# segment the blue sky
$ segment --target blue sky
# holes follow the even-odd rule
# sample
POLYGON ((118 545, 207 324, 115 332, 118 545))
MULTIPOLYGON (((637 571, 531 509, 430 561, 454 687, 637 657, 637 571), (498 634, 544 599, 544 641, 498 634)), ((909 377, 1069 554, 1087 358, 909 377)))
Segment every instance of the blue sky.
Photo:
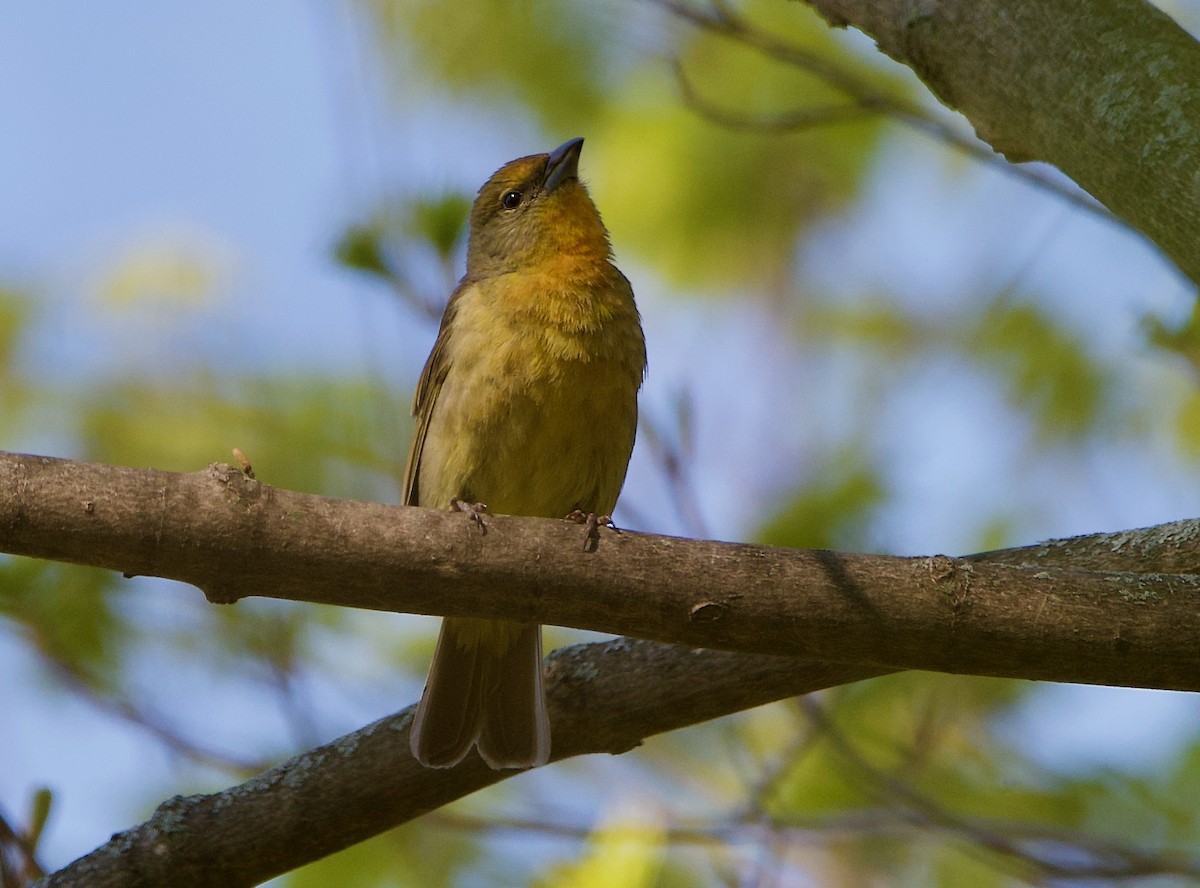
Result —
MULTIPOLYGON (((379 287, 334 266, 330 247, 343 228, 386 194, 445 184, 472 189, 501 162, 578 134, 541 134, 530 122, 413 101, 400 114, 385 106, 364 28, 344 5, 227 2, 203 4, 8 4, 0 19, 0 274, 29 286, 43 299, 26 362, 31 372, 62 383, 199 365, 382 376, 404 400, 429 347, 433 330, 398 308, 379 287), (135 311, 115 311, 98 296, 121 255, 164 240, 227 270, 210 301, 195 307, 139 305, 135 311)), ((902 136, 860 207, 815 236, 804 255, 813 280, 848 297, 886 286, 924 311, 953 310, 984 266, 999 281, 1018 273, 1027 288, 1054 294, 1049 308, 1072 324, 1099 325, 1104 346, 1150 380, 1166 374, 1159 357, 1137 352, 1141 314, 1181 317, 1190 307, 1188 288, 1138 238, 1075 213, 995 172, 966 168, 956 179, 918 137, 902 136)), ((967 551, 980 530, 964 519, 980 501, 1011 509, 1032 539, 1148 524, 1200 513, 1195 470, 1164 448, 1113 445, 1077 461, 1026 462, 1030 429, 995 424, 1003 405, 978 381, 936 364, 922 368, 877 419, 905 482, 877 529, 882 546, 904 554, 967 551), (1014 466, 1029 474, 1016 486, 1014 466)), ((714 535, 741 539, 786 493, 777 486, 797 460, 848 434, 861 419, 836 395, 852 387, 862 368, 795 355, 789 335, 752 308, 678 301, 644 269, 632 265, 652 352, 644 409, 664 414, 687 383, 707 393, 698 410, 697 492, 714 535), (818 372, 830 399, 793 415, 771 401, 746 370, 802 380, 818 372)), ((0 623, 1 702, 20 716, 0 738, 0 806, 15 813, 38 781, 54 782, 62 800, 48 839, 49 861, 60 865, 146 813, 145 785, 193 787, 212 776, 184 768, 147 739, 84 704, 47 693, 48 685, 12 630, 0 623), (135 770, 147 780, 133 787, 126 776, 135 770)), ((1055 688, 1030 708, 1021 728, 1055 766, 1139 760, 1196 728, 1198 707, 1193 696, 1055 688)), ((639 449, 626 495, 647 529, 679 533, 686 528, 665 507, 656 467, 639 449)), ((53 448, 53 438, 8 436, 0 425, 0 449, 53 448)), ((166 604, 164 613, 186 620, 186 605, 166 604)))

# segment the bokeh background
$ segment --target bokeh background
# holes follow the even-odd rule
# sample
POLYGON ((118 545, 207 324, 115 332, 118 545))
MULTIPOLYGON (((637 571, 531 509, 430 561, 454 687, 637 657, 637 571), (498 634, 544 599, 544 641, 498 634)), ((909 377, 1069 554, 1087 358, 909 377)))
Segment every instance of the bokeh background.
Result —
MULTIPOLYGON (((848 78, 857 94, 646 0, 446 3, 429 0, 159 4, 115 0, 102 4, 4 4, 0 17, 0 449, 191 472, 244 450, 262 481, 307 492, 397 502, 409 431, 408 402, 446 296, 463 268, 463 217, 475 190, 502 162, 585 135, 582 167, 643 313, 651 356, 639 440, 616 520, 652 532, 907 554, 960 553, 1200 515, 1200 398, 1194 289, 1138 235, 1082 205, 1074 186, 1050 169, 1009 167, 973 155, 970 128, 855 32, 831 32, 802 4, 753 0, 728 12, 740 26, 848 78), (867 93, 916 112, 920 125, 856 106, 867 93)), ((1140 848, 1144 885, 1191 884, 1197 872, 1185 858, 1200 838, 1200 703, 1193 695, 905 674, 772 706, 653 740, 631 755, 555 764, 275 881, 280 885, 922 885, 1107 884, 1140 848)), ((54 869, 146 817, 167 796, 220 789, 273 762, 414 702, 437 628, 434 620, 259 601, 214 608, 194 588, 0 555, 0 816, 26 828, 50 799, 38 857, 54 869)), ((1200 29, 1200 3, 1167 6, 1185 27, 1200 29)), ((582 635, 550 629, 551 646, 582 635)))

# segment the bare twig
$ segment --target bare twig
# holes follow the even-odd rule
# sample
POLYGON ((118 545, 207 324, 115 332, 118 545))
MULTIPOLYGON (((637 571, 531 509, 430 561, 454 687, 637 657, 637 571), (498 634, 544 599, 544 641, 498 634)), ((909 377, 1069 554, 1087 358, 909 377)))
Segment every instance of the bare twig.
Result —
MULTIPOLYGON (((476 757, 449 771, 423 768, 407 753, 413 706, 402 712, 299 756, 222 793, 169 799, 148 822, 115 836, 109 843, 39 883, 41 888, 151 888, 166 884, 185 884, 195 888, 247 888, 273 876, 336 851, 521 772, 492 770, 476 757)), ((738 655, 620 639, 558 650, 549 658, 547 676, 551 723, 555 725, 553 761, 594 752, 620 753, 636 747, 642 738, 754 705, 876 675, 878 671, 804 663, 787 658, 738 655)))
POLYGON ((47 651, 39 651, 47 665, 64 684, 81 697, 91 702, 94 706, 146 731, 174 752, 190 760, 222 769, 236 775, 250 775, 265 767, 264 761, 238 757, 230 753, 216 750, 185 736, 161 718, 128 699, 100 691, 75 665, 55 657, 47 651))
POLYGON ((674 61, 674 71, 685 105, 717 125, 730 129, 767 133, 790 133, 822 126, 859 121, 880 115, 880 110, 862 102, 833 104, 800 109, 771 115, 752 115, 741 113, 719 105, 701 96, 678 60, 674 61))
POLYGON ((933 138, 969 156, 1116 225, 1128 227, 1127 223, 1110 212, 1085 192, 1040 173, 1011 163, 978 140, 960 133, 954 126, 938 119, 918 104, 879 92, 869 81, 825 57, 754 26, 724 3, 712 3, 707 11, 681 0, 649 0, 677 17, 705 30, 718 34, 782 63, 807 71, 847 96, 853 104, 796 110, 773 116, 751 116, 728 110, 700 97, 677 61, 674 67, 685 103, 716 124, 733 128, 775 133, 796 131, 818 125, 848 122, 875 114, 884 114, 916 131, 933 138))
POLYGON ((0 811, 0 887, 5 888, 21 888, 33 880, 45 876, 45 871, 39 861, 35 850, 26 832, 15 826, 0 811), (10 860, 10 856, 17 859, 10 860))
POLYGON ((1200 858, 1165 850, 1147 851, 1091 837, 1081 832, 1023 823, 1015 823, 956 814, 905 780, 872 764, 836 725, 817 701, 809 697, 797 702, 842 757, 865 782, 868 790, 880 796, 881 808, 897 819, 907 819, 923 831, 932 829, 963 839, 968 849, 990 851, 1010 863, 1027 880, 1032 872, 1044 877, 1075 880, 1126 879, 1174 875, 1200 880, 1200 858))
POLYGON ((646 444, 657 463, 668 490, 668 498, 687 533, 697 537, 709 537, 708 526, 697 498, 695 487, 690 476, 691 453, 685 442, 690 439, 691 430, 685 426, 690 420, 690 411, 680 411, 678 433, 681 444, 677 446, 669 441, 653 418, 643 411, 639 421, 639 425, 642 441, 646 444))

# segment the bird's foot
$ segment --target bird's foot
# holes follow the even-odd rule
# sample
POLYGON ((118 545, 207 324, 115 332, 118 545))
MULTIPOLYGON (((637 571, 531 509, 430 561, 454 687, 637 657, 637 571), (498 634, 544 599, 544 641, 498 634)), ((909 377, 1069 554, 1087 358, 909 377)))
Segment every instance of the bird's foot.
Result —
POLYGON ((584 551, 589 551, 589 547, 594 548, 593 544, 598 545, 599 541, 599 527, 611 528, 614 532, 620 532, 609 515, 598 515, 593 512, 585 512, 576 508, 563 519, 587 526, 583 547, 584 551))
POLYGON ((487 526, 483 516, 488 512, 488 506, 484 503, 472 503, 459 499, 456 497, 451 499, 450 504, 452 510, 456 510, 467 514, 474 523, 480 528, 481 532, 486 533, 487 526))

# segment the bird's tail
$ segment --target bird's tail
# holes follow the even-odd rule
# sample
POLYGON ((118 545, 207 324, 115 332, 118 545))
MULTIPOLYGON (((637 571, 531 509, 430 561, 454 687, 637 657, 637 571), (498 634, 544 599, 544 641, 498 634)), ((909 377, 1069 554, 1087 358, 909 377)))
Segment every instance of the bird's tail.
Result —
POLYGON ((413 756, 426 767, 447 768, 458 764, 475 744, 485 762, 492 768, 529 768, 547 763, 550 754, 550 735, 542 676, 541 631, 540 625, 464 618, 445 618, 424 691, 412 726, 410 743, 413 756))

